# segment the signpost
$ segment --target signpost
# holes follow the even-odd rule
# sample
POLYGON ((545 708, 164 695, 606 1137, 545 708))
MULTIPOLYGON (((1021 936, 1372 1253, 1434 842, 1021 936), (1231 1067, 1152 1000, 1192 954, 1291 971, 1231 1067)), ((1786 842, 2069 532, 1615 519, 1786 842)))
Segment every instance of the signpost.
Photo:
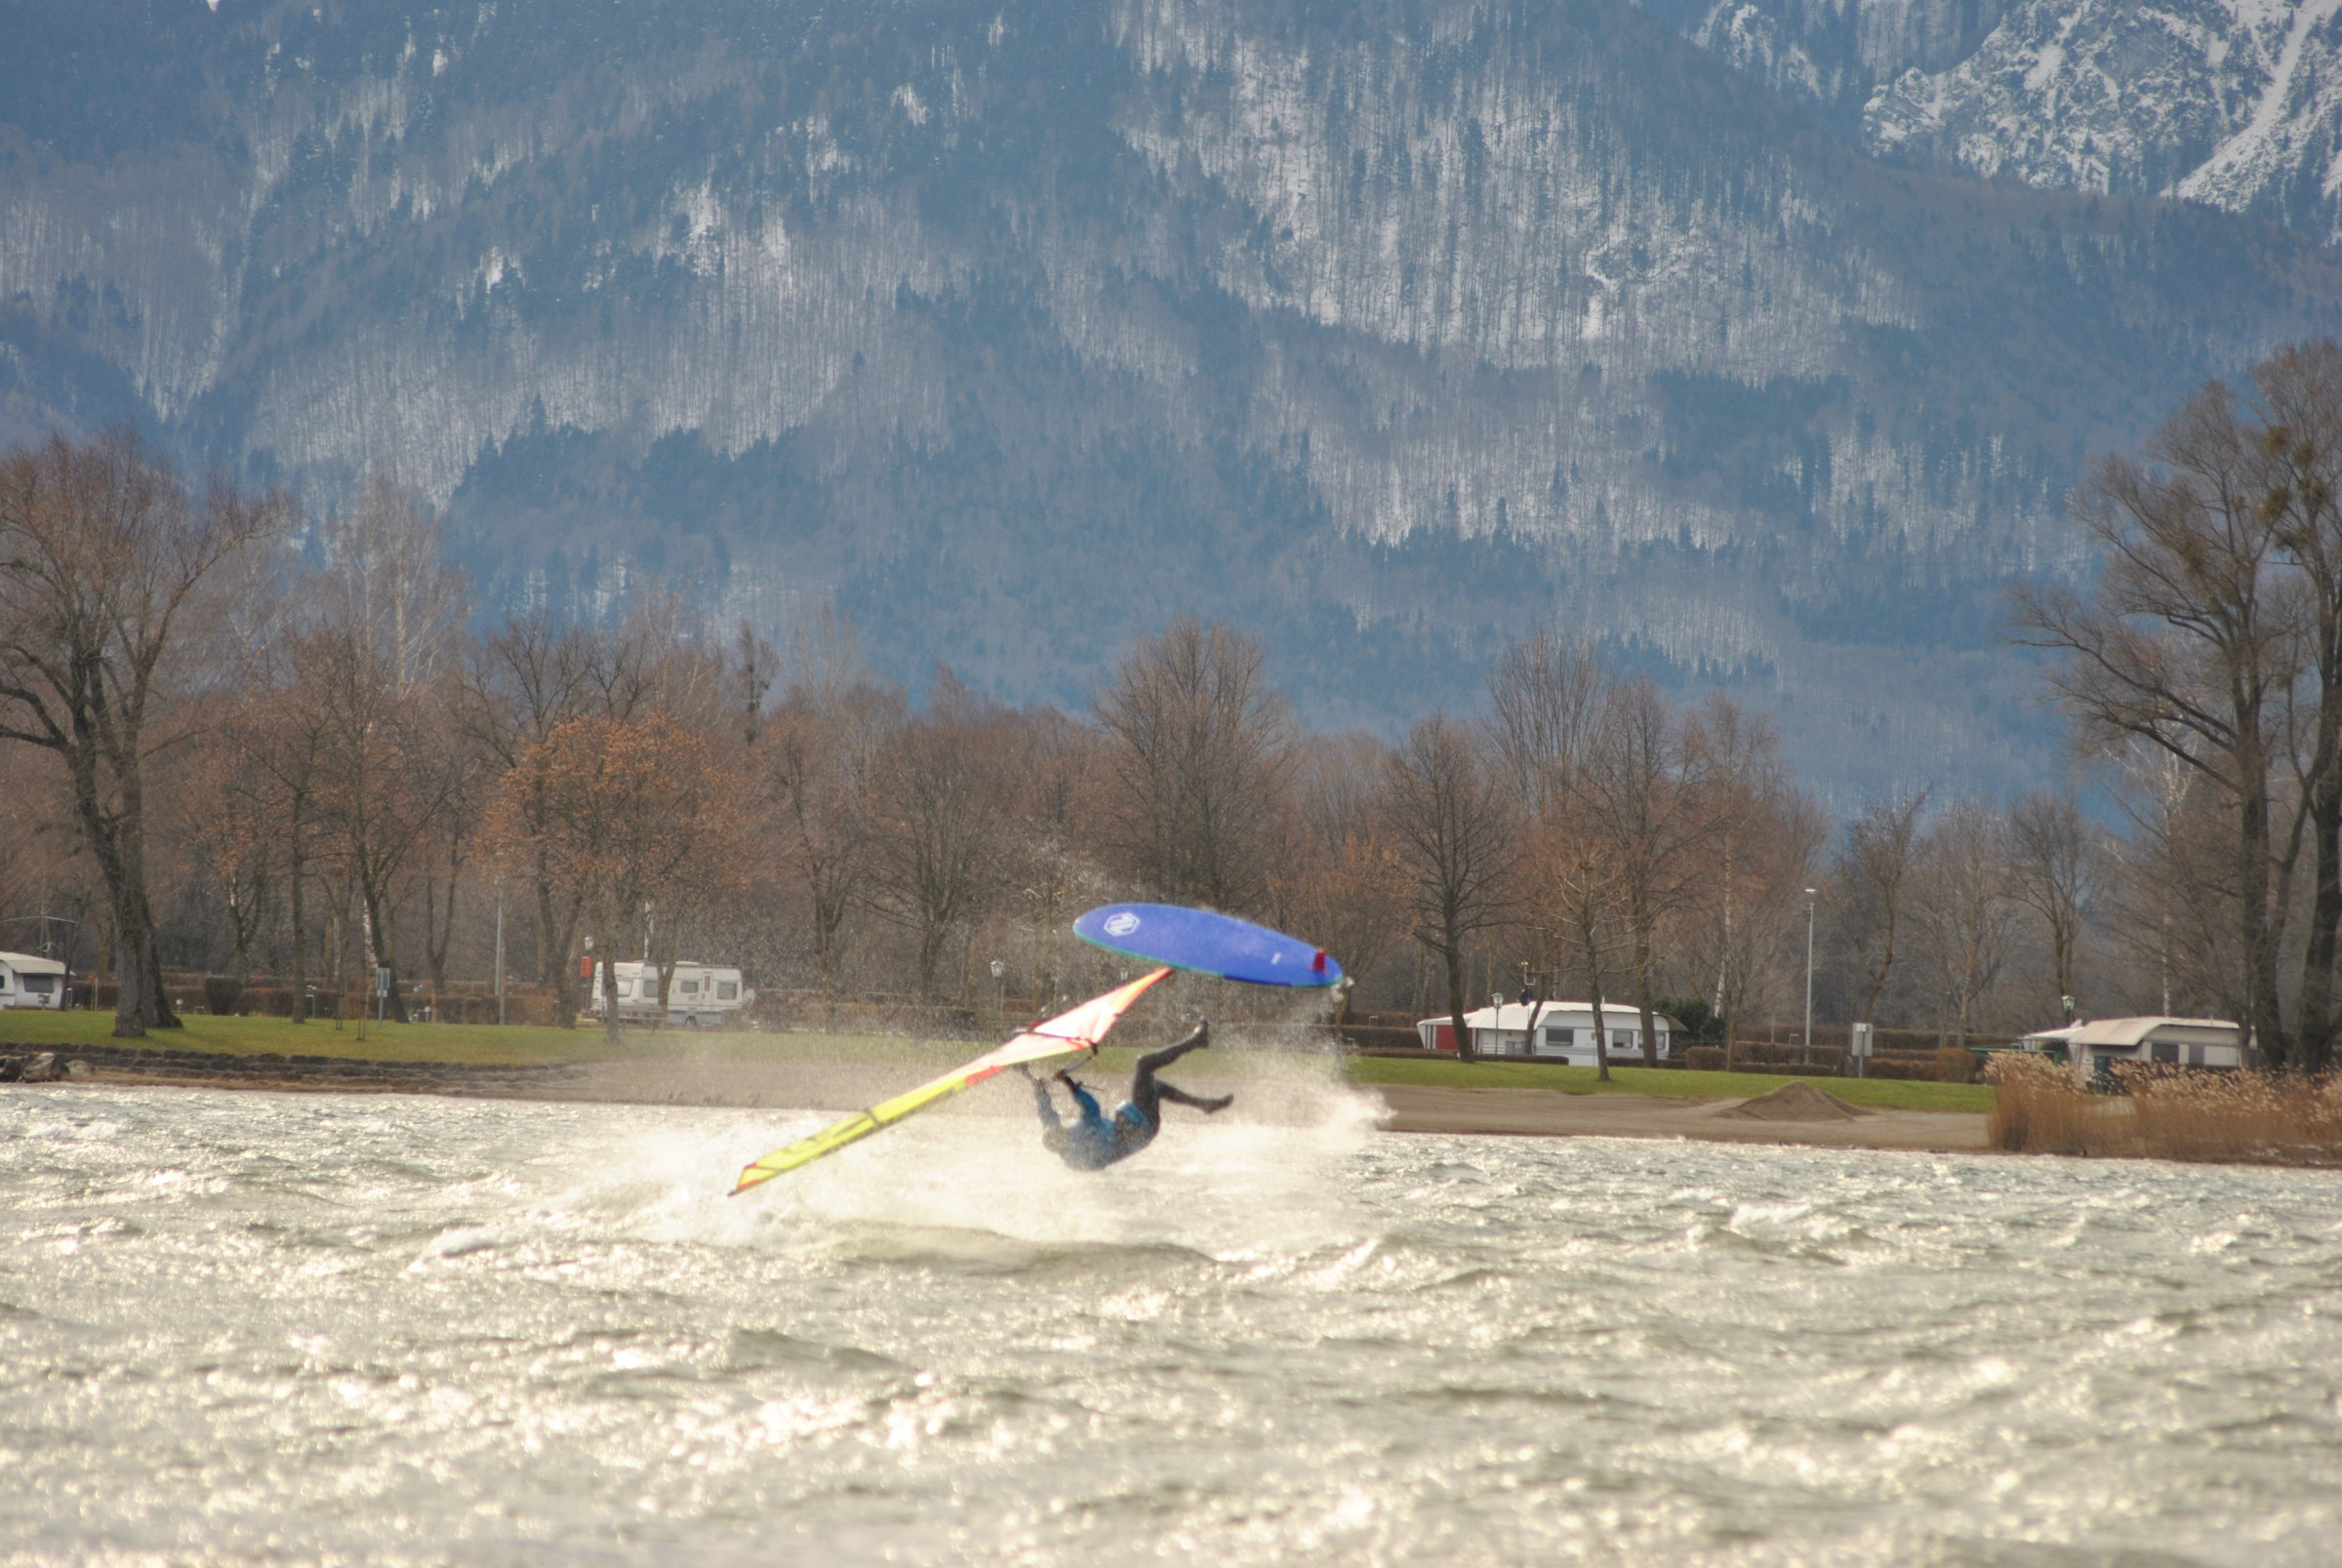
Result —
POLYGON ((1855 1023, 1850 1027, 1848 1054, 1857 1064, 1857 1077, 1867 1077, 1867 1062, 1873 1056, 1874 1026, 1871 1023, 1855 1023))
POLYGON ((384 1022, 387 999, 391 991, 393 984, 393 971, 387 966, 378 966, 375 977, 378 1007, 378 1024, 384 1022))

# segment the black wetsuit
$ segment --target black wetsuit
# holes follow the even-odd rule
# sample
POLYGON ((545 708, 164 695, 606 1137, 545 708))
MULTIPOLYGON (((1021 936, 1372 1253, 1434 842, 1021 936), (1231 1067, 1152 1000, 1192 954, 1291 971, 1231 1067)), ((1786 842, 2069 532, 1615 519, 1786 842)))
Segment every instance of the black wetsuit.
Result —
POLYGON ((1070 1166, 1084 1170, 1099 1170, 1138 1152, 1152 1141, 1160 1127, 1159 1102, 1166 1100, 1211 1112, 1227 1107, 1233 1096, 1201 1099, 1155 1078, 1156 1072, 1189 1052, 1208 1044, 1208 1027, 1201 1027, 1182 1041, 1138 1060, 1129 1100, 1110 1120, 1103 1113, 1097 1100, 1083 1085, 1066 1077, 1080 1116, 1070 1128, 1060 1118, 1049 1094, 1046 1080, 1035 1079, 1036 1106, 1044 1127, 1044 1143, 1070 1166))

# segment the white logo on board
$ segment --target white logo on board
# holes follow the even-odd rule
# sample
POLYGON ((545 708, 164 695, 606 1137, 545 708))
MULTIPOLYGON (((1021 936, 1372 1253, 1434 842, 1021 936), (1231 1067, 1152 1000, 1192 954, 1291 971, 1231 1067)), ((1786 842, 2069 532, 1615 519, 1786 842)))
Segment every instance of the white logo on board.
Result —
POLYGON ((1128 911, 1122 911, 1110 916, 1103 928, 1106 934, 1115 937, 1125 936, 1138 929, 1141 923, 1140 918, 1135 914, 1128 911))

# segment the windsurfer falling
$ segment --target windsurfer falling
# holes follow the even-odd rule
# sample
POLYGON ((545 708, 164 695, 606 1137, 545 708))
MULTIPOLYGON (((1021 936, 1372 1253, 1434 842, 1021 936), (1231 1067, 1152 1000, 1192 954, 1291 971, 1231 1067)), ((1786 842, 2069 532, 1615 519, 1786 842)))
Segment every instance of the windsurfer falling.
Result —
POLYGON ((1075 1169, 1098 1170, 1134 1154, 1151 1143, 1160 1127, 1160 1102, 1165 1100, 1214 1113, 1232 1104, 1232 1095, 1202 1099, 1157 1079, 1154 1074, 1186 1054, 1210 1044, 1208 1021, 1177 1043, 1138 1059, 1128 1101, 1109 1120, 1088 1089, 1063 1070, 1055 1075, 1068 1086, 1079 1116, 1070 1127, 1060 1119, 1046 1079, 1026 1071, 1033 1086, 1045 1146, 1075 1169))

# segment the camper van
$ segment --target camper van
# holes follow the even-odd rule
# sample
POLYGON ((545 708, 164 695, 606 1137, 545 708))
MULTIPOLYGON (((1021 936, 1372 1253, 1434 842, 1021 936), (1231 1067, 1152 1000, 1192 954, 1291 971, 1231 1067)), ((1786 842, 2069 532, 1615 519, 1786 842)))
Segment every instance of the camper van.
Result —
MULTIPOLYGON (((673 966, 664 1018, 668 1025, 695 1027, 741 1027, 755 998, 754 989, 746 986, 739 968, 679 959, 673 966)), ((651 1023, 660 1021, 660 969, 655 963, 619 961, 615 966, 614 986, 621 1022, 651 1023)), ((595 962, 590 1009, 598 1017, 605 1011, 601 963, 595 962)))
POLYGON ((0 952, 0 1008, 35 1008, 57 1010, 64 1008, 67 1002, 66 966, 61 961, 39 956, 13 952, 0 952))

